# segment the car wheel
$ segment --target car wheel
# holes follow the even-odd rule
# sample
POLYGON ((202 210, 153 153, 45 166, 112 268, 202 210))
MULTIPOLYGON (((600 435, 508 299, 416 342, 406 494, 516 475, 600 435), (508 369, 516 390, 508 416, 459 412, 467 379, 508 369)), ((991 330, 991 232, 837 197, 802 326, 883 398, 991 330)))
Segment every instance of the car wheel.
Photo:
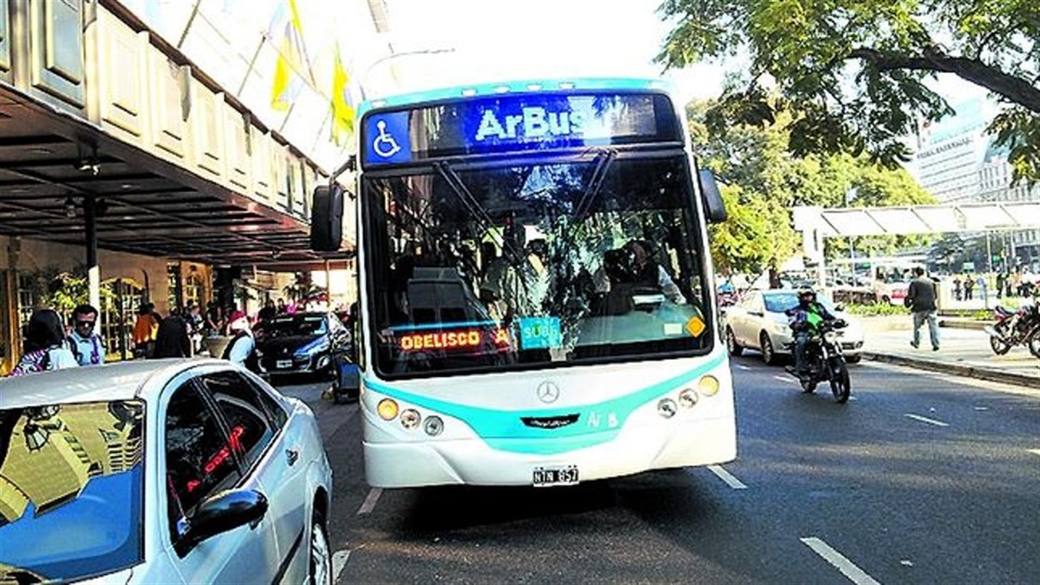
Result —
POLYGON ((726 332, 726 342, 729 353, 733 356, 740 356, 743 352, 743 347, 739 345, 731 328, 727 327, 726 332))
POLYGON ((856 364, 860 363, 862 359, 862 355, 857 354, 853 355, 845 355, 846 362, 852 364, 856 364))
POLYGON ((773 365, 777 363, 777 358, 773 344, 768 334, 763 331, 760 336, 760 344, 763 361, 767 365, 773 365))
POLYGON ((316 513, 312 520, 310 550, 309 573, 309 584, 314 585, 333 585, 332 564, 332 557, 323 518, 316 513))

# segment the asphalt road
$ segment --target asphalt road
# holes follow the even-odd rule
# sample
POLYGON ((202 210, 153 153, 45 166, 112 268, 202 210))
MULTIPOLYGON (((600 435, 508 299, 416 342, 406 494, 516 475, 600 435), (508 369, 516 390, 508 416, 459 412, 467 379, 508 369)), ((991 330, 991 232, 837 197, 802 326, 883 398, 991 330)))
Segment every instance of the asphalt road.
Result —
POLYGON ((286 386, 284 392, 306 399, 318 414, 335 474, 334 511, 330 527, 340 583, 892 583, 1040 583, 1040 389, 1024 389, 868 363, 852 368, 854 401, 838 406, 821 390, 807 396, 778 368, 766 368, 754 356, 734 359, 739 427, 739 459, 722 470, 702 468, 673 470, 550 490, 459 487, 373 491, 364 482, 357 407, 321 401, 319 385, 286 386))

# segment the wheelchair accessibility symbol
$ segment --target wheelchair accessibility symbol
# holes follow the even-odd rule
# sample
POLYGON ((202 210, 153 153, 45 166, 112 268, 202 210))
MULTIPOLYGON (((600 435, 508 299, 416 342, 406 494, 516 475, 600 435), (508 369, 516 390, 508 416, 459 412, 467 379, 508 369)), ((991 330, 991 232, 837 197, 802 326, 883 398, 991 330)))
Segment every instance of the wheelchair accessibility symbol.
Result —
POLYGON ((386 130, 387 122, 380 120, 376 122, 378 133, 372 144, 373 151, 379 156, 383 158, 390 158, 402 150, 396 139, 386 130))

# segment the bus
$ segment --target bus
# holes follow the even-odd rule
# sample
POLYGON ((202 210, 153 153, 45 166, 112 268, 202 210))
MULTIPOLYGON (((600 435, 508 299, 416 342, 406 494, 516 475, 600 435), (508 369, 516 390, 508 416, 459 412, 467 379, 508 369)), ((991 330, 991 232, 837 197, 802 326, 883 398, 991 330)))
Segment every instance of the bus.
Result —
MULTIPOLYGON (((558 486, 660 469, 723 463, 736 458, 734 400, 728 358, 720 336, 706 224, 726 217, 714 177, 696 168, 681 112, 657 80, 596 79, 558 82, 540 81, 461 87, 370 101, 360 107, 358 155, 343 167, 356 170, 357 250, 360 313, 358 338, 365 469, 370 486, 390 488, 452 484, 558 486)), ((334 177, 329 186, 315 190, 311 245, 319 250, 338 250, 344 197, 334 177)))

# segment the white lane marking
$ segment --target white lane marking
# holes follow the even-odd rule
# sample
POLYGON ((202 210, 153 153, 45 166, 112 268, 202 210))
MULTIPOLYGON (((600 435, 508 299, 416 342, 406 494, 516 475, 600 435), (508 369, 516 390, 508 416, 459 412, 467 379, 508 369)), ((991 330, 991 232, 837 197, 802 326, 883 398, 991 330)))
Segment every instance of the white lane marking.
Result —
POLYGON ((1028 449, 1029 452, 1036 455, 1040 456, 1040 449, 1028 449))
POLYGON ((777 375, 772 376, 774 379, 779 381, 784 382, 795 384, 800 384, 798 381, 791 378, 789 378, 777 375))
POLYGON ((914 414, 907 413, 903 415, 908 418, 936 426, 943 427, 949 426, 949 424, 938 420, 914 414))
POLYGON ((865 572, 840 553, 831 547, 821 539, 814 537, 808 537, 799 539, 821 557, 837 569, 851 581, 857 585, 879 585, 881 584, 865 572))
POLYGON ((734 364, 735 367, 741 370, 748 371, 752 369, 751 367, 741 364, 734 364))
POLYGON ((342 550, 334 553, 332 559, 332 571, 333 583, 338 583, 340 578, 349 558, 351 551, 347 550, 342 550))
POLYGON ((989 407, 981 406, 975 406, 974 409, 976 411, 988 411, 989 409, 989 407))
POLYGON ((371 488, 365 499, 360 507, 357 511, 356 515, 365 515, 371 513, 375 507, 382 493, 382 488, 371 488))
POLYGON ((706 468, 709 470, 733 489, 747 489, 747 485, 742 482, 725 469, 719 465, 710 465, 706 468))

